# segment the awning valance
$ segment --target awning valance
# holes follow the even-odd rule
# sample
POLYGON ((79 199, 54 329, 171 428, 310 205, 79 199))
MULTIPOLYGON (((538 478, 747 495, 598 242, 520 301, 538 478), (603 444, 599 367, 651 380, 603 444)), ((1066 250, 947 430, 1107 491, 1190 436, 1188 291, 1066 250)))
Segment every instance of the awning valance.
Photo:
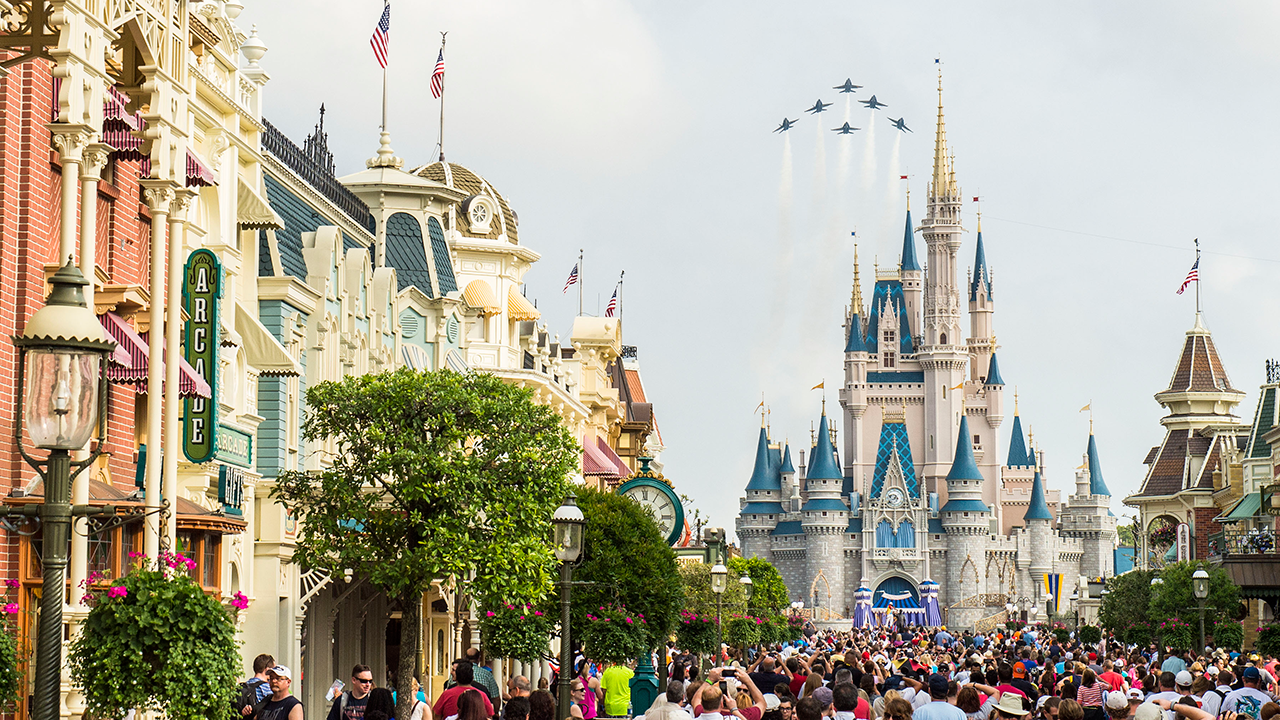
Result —
POLYGON ((130 99, 114 87, 108 87, 104 104, 104 131, 108 128, 124 128, 128 130, 138 130, 142 125, 141 119, 137 113, 130 113, 126 110, 130 99))
POLYGON ((217 184, 215 173, 188 147, 186 157, 186 187, 201 186, 213 186, 217 184))
POLYGON ((301 374, 301 369, 284 348, 266 328, 237 302, 236 311, 235 327, 245 350, 248 363, 259 371, 261 376, 296 376, 301 374))
POLYGON ((454 372, 462 373, 466 373, 470 371, 469 364, 458 350, 450 350, 446 355, 446 366, 454 372))
MULTIPOLYGON (((125 320, 115 313, 109 312, 98 316, 101 323, 114 340, 127 351, 129 358, 128 367, 115 363, 108 367, 107 376, 113 382, 135 385, 139 393, 147 393, 149 348, 147 336, 136 332, 125 320)), ((194 397, 211 398, 211 389, 209 385, 184 358, 179 358, 179 368, 180 376, 179 391, 180 397, 194 397)), ((163 351, 163 337, 160 340, 163 351)))
POLYGON ((239 183, 237 196, 238 210, 238 223, 241 229, 284 229, 284 222, 277 213, 273 211, 268 202, 251 187, 241 179, 239 183))
POLYGON ((470 282, 463 291, 463 298, 466 303, 473 308, 480 310, 481 315, 490 315, 500 313, 502 309, 492 288, 486 281, 477 279, 470 282))
POLYGON ((401 346, 401 353, 404 363, 410 368, 416 371, 427 371, 431 370, 431 359, 429 353, 424 349, 416 345, 406 344, 401 346))
POLYGON ((508 294, 508 316, 511 320, 520 321, 532 321, 540 318, 540 312, 518 291, 516 286, 512 285, 509 289, 508 294))
POLYGON ((598 437, 594 439, 583 436, 583 474, 588 475, 624 478, 630 475, 630 471, 603 438, 598 437))

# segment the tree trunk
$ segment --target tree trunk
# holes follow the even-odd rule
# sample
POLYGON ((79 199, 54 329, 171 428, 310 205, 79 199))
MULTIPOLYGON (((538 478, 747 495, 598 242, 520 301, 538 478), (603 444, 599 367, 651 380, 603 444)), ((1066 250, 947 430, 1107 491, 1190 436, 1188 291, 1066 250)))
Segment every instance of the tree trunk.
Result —
POLYGON ((398 667, 396 673, 396 692, 397 696, 396 715, 397 720, 409 720, 417 696, 413 691, 413 679, 416 669, 418 651, 422 636, 422 613, 423 593, 416 591, 410 591, 401 596, 399 600, 401 607, 401 632, 398 667))

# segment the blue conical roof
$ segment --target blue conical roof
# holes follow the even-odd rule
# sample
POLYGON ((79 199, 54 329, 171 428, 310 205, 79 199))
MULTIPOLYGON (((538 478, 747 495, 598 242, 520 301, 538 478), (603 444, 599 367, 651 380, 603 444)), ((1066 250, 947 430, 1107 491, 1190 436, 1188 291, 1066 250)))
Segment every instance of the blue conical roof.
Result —
POLYGON ((791 459, 789 448, 789 444, 787 444, 784 449, 784 450, 780 472, 784 474, 789 473, 794 473, 796 472, 791 459))
POLYGON ((845 351, 846 353, 853 352, 869 352, 867 345, 862 333, 862 327, 859 314, 856 309, 854 313, 851 317, 845 351))
POLYGON ((1090 475, 1090 493, 1094 495, 1110 496, 1110 492, 1104 481, 1098 457, 1094 435, 1091 433, 1089 437, 1087 452, 1088 467, 1090 475))
POLYGON ((843 480, 843 476, 835 461, 834 450, 831 444, 827 417, 824 412, 821 418, 817 434, 817 443, 813 448, 806 479, 843 480))
POLYGON ((990 358, 985 384, 987 386, 1002 386, 1005 384, 1000 374, 996 353, 994 351, 990 358))
POLYGON ((956 450, 953 462, 946 480, 976 480, 980 481, 984 479, 976 465, 973 453, 972 438, 966 416, 961 416, 956 450))
POLYGON ((906 216, 906 222, 901 260, 901 269, 904 271, 921 271, 921 267, 917 258, 914 243, 914 237, 910 211, 908 208, 906 216))
POLYGON ((1022 467, 1034 464, 1030 458, 1025 441, 1020 417, 1015 413, 1012 429, 1009 452, 1006 467, 1022 467))
POLYGON ((770 457, 771 453, 767 431, 763 426, 760 430, 757 451, 753 472, 746 488, 748 490, 781 490, 777 469, 772 465, 770 457))
POLYGON ((987 265, 982 234, 980 230, 977 235, 977 245, 974 270, 970 285, 969 301, 976 301, 979 288, 983 288, 988 299, 993 299, 990 271, 987 265))
POLYGON ((1033 478, 1033 484, 1032 491, 1027 512, 1024 516, 1024 520, 1053 520, 1046 501, 1042 478, 1040 472, 1036 471, 1033 478))

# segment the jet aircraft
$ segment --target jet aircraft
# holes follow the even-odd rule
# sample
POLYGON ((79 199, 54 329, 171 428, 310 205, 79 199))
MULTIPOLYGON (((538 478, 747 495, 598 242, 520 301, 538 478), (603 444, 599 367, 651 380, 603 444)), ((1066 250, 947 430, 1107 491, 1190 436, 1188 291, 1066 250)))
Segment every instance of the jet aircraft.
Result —
POLYGON ((837 89, 842 93, 851 93, 858 89, 862 88, 863 86, 852 84, 851 79, 846 79, 845 83, 839 86, 834 86, 833 89, 837 89))
POLYGON ((905 124, 905 118, 901 118, 896 120, 890 119, 892 125, 897 129, 901 131, 909 132, 913 132, 905 124))
POLYGON ((835 132, 844 135, 848 135, 853 134, 853 132, 860 129, 860 128, 850 126, 846 121, 841 127, 832 129, 834 133, 835 132))
POLYGON ((778 128, 773 132, 777 133, 781 132, 785 132, 792 128, 799 120, 789 120, 784 117, 784 119, 778 128))
POLYGON ((874 94, 869 100, 861 100, 860 102, 870 109, 874 110, 883 107, 887 107, 887 105, 878 101, 874 94))
POLYGON ((833 103, 823 103, 819 98, 813 107, 805 110, 813 115, 824 111, 833 103))

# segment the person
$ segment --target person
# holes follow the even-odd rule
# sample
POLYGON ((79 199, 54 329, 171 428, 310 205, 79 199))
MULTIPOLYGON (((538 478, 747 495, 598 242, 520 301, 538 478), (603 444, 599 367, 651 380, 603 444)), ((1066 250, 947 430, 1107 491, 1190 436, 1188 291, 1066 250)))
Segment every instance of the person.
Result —
POLYGON ((395 702, 391 690, 384 688, 375 688, 369 692, 363 716, 367 720, 395 720, 395 702))
POLYGON ((1075 699, 1064 698, 1059 705, 1059 720, 1083 720, 1084 714, 1083 708, 1075 699))
POLYGON ((362 720, 366 710, 369 695, 373 687, 373 677, 369 666, 362 664, 356 664, 351 672, 352 686, 351 690, 343 692, 335 699, 327 716, 327 720, 362 720))
POLYGON ((1164 671, 1159 674, 1157 681, 1157 685, 1147 697, 1146 701, 1163 700, 1173 703, 1182 697, 1181 695, 1174 691, 1175 680, 1176 676, 1172 671, 1164 671))
POLYGON ((570 683, 570 717, 579 720, 584 720, 583 712, 583 708, 588 690, 585 683, 581 678, 573 678, 570 683))
MULTIPOLYGON (((443 691, 436 700, 432 708, 433 717, 439 720, 447 720, 450 716, 458 714, 458 699, 460 695, 469 690, 479 690, 473 684, 474 679, 472 662, 462 660, 455 663, 452 672, 455 685, 443 691)), ((485 717, 493 717, 494 711, 486 693, 480 693, 485 705, 485 717)), ((337 720, 335 717, 328 720, 337 720)))
POLYGON ((958 707, 948 702, 949 684, 947 677, 940 673, 934 673, 928 679, 928 692, 931 701, 915 710, 914 715, 915 720, 965 720, 965 713, 958 707))
POLYGON ((490 706, 496 708, 501 704, 501 693, 491 670, 484 665, 484 659, 479 649, 472 647, 467 650, 465 654, 467 660, 473 664, 473 686, 481 690, 490 700, 490 706))
POLYGON ((1113 691, 1107 694, 1105 705, 1105 710, 1108 720, 1126 720, 1136 708, 1136 706, 1131 706, 1126 696, 1120 692, 1113 691))
POLYGON ((504 703, 503 714, 503 720, 528 720, 530 712, 530 701, 528 696, 517 696, 511 698, 504 703))
POLYGON ((1104 708, 1105 701, 1109 687, 1105 682, 1099 680, 1092 669, 1086 668, 1083 673, 1081 686, 1077 689, 1077 700, 1084 710, 1086 720, 1103 720, 1106 715, 1104 708))
POLYGON ((1200 701, 1200 707, 1215 718, 1219 713, 1224 696, 1215 690, 1210 676, 1206 674, 1196 677, 1191 686, 1191 695, 1200 701))
POLYGON ((276 665, 274 658, 269 654, 259 654, 254 660, 252 665, 254 674, 242 684, 240 700, 240 716, 247 718, 254 714, 254 709, 263 703, 272 693, 267 674, 268 670, 276 665))
POLYGON ((749 675, 758 688, 769 689, 780 683, 789 683, 790 679, 785 675, 777 672, 778 659, 776 655, 762 654, 753 666, 749 675))
MULTIPOLYGON (((911 703, 901 697, 893 697, 887 699, 884 705, 884 715, 885 720, 913 720, 913 715, 914 709, 911 703)), ((798 720, 808 720, 802 717, 798 720)))
POLYGON ((1103 672, 1099 675, 1099 679, 1107 683, 1112 691, 1123 693, 1128 689, 1123 677, 1114 670, 1115 666, 1112 660, 1107 659, 1103 664, 1103 672))
MULTIPOLYGON (((704 711, 720 711, 725 699, 721 692, 719 683, 726 672, 737 670, 733 668, 722 667, 713 669, 708 673, 707 682, 700 686, 691 701, 694 717, 698 718, 704 715, 704 711)), ((764 696, 746 673, 736 675, 739 683, 745 685, 753 703, 747 707, 728 708, 737 711, 735 716, 745 720, 761 720, 765 707, 764 696)))
POLYGON ((258 713, 259 720, 304 720, 303 703, 289 693, 292 680, 290 669, 279 664, 266 671, 272 693, 267 702, 258 713))
POLYGON ((988 720, 992 710, 998 700, 999 695, 998 691, 988 693, 984 703, 980 694, 980 689, 973 684, 968 684, 958 690, 956 705, 964 714, 967 720, 988 720))
POLYGON ((585 689, 582 710, 584 720, 594 720, 600 713, 600 708, 603 692, 600 686, 599 678, 594 676, 591 672, 591 663, 584 657, 580 662, 578 670, 579 678, 583 681, 585 689))
POLYGON ((527 697, 532 693, 532 688, 529 679, 522 675, 517 675, 508 679, 507 684, 507 691, 503 697, 504 701, 518 697, 527 697))
MULTIPOLYGON (((995 716, 998 720, 1020 720, 1030 712, 1023 707, 1023 697, 1014 693, 1003 693, 993 708, 995 716)), ((1082 720, 1077 717, 1069 720, 1082 720)))
POLYGON ((434 720, 431 711, 430 707, 427 703, 425 694, 422 690, 417 676, 413 676, 412 680, 413 700, 410 713, 410 720, 434 720))
POLYGON ((1264 704, 1271 701, 1272 697, 1258 689, 1261 679, 1261 672, 1257 667, 1249 666, 1244 669, 1241 675, 1242 679, 1242 687, 1232 691, 1226 695, 1221 707, 1222 713, 1231 712, 1257 720, 1261 720, 1261 709, 1264 704))
POLYGON ((870 720, 870 705, 868 701, 860 696, 857 688, 850 683, 837 683, 833 691, 833 697, 834 717, 838 720, 870 720))
POLYGON ((530 695, 529 700, 530 708, 528 720, 556 720, 556 712, 557 708, 555 699, 548 691, 540 689, 530 695))
POLYGON ((803 656, 793 655, 787 659, 785 666, 790 677, 789 684, 789 688, 791 696, 797 698, 802 696, 802 690, 805 685, 809 671, 809 666, 807 661, 803 656))
MULTIPOLYGON (((823 720, 823 708, 816 698, 810 696, 801 699, 796 707, 796 716, 797 720, 823 720)), ((704 719, 706 720, 716 720, 715 716, 704 719)), ((704 720, 703 718, 700 717, 695 720, 704 720)), ((907 720, 911 717, 908 713, 907 720)))
POLYGON ((647 720, 692 720, 692 715, 682 707, 684 699, 684 681, 674 679, 668 681, 665 693, 655 700, 654 704, 648 709, 643 717, 647 720))
POLYGON ((1169 654, 1161 665, 1161 671, 1175 674, 1179 672, 1187 670, 1187 665, 1184 659, 1176 652, 1172 651, 1172 648, 1166 648, 1169 654))
POLYGON ((469 687, 457 697, 457 714, 446 720, 487 720, 492 716, 492 710, 486 695, 477 688, 469 687))
POLYGON ((794 720, 794 712, 796 701, 791 695, 786 694, 776 696, 779 698, 779 708, 780 720, 794 720))
POLYGON ((631 669, 624 664, 608 664, 601 677, 599 684, 603 692, 604 711, 606 715, 614 717, 628 715, 630 707, 630 686, 629 682, 634 675, 631 669))
POLYGON ((824 681, 821 673, 811 670, 809 671, 805 679, 800 690, 800 697, 802 698, 810 696, 814 690, 824 685, 824 681))

